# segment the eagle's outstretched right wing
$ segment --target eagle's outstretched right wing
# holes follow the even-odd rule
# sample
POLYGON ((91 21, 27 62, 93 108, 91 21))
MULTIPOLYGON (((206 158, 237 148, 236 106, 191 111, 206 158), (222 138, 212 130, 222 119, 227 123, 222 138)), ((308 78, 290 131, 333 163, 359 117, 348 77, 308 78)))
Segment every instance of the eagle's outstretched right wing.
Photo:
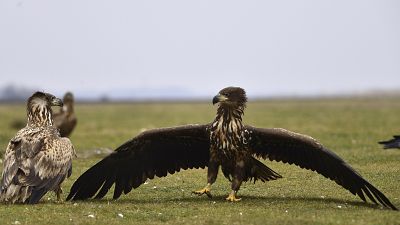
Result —
POLYGON ((210 143, 207 128, 208 125, 188 125, 176 127, 155 129, 144 132, 120 146, 111 154, 90 168, 77 179, 71 188, 70 192, 66 200, 80 200, 90 198, 97 193, 96 198, 103 198, 115 182, 115 186, 113 198, 116 199, 124 192, 125 194, 138 187, 148 179, 154 178, 154 176, 163 177, 169 173, 172 174, 182 169, 195 168, 203 168, 207 166, 209 161, 209 153, 210 143))
POLYGON ((294 164, 302 168, 314 171, 334 181, 355 195, 357 195, 364 201, 366 201, 365 195, 372 201, 378 205, 378 201, 382 206, 396 210, 397 209, 384 194, 371 184, 352 168, 352 167, 333 152, 323 146, 314 139, 308 136, 296 133, 280 128, 265 129, 246 126, 250 136, 249 144, 255 155, 267 159, 285 163, 294 164))

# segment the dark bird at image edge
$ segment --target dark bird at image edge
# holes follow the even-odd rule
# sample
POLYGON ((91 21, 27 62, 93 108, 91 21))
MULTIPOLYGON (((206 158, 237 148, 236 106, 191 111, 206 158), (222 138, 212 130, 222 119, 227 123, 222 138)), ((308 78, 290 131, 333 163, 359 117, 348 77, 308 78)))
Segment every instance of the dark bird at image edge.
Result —
POLYGON ((216 116, 212 123, 203 125, 190 125, 149 130, 142 133, 118 147, 115 151, 90 168, 77 179, 71 188, 67 200, 82 200, 94 197, 98 199, 104 197, 111 187, 115 184, 113 198, 118 199, 122 193, 128 194, 133 188, 138 187, 148 179, 167 176, 168 173, 172 174, 182 169, 203 168, 207 167, 207 186, 193 193, 211 197, 211 186, 215 182, 219 168, 221 167, 223 175, 231 181, 231 192, 225 200, 232 201, 239 201, 237 194, 242 182, 251 180, 255 181, 260 180, 264 182, 281 178, 279 174, 260 162, 257 158, 267 159, 285 163, 294 164, 302 168, 314 171, 332 180, 366 202, 366 196, 374 203, 390 209, 397 210, 387 197, 366 180, 338 156, 311 137, 279 128, 258 128, 242 124, 242 118, 247 100, 245 92, 242 88, 230 87, 221 90, 218 95, 213 98, 213 104, 219 104, 216 116))
POLYGON ((394 138, 386 141, 381 141, 377 143, 382 144, 384 149, 391 149, 396 148, 400 149, 400 135, 396 135, 392 137, 394 138))

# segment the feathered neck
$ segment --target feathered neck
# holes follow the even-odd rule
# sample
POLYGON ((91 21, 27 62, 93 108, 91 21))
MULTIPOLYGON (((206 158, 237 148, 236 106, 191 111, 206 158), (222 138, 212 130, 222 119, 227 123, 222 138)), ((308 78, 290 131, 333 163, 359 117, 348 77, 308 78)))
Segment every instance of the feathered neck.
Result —
POLYGON ((28 100, 27 109, 27 119, 28 117, 27 125, 30 126, 34 127, 45 126, 53 126, 52 111, 51 107, 45 100, 41 99, 33 99, 29 101, 28 100))
POLYGON ((228 106, 224 105, 221 104, 218 108, 216 117, 214 121, 217 121, 222 120, 228 122, 233 122, 233 121, 241 123, 242 121, 242 117, 244 114, 244 110, 245 106, 243 105, 238 106, 226 105, 228 106))
POLYGON ((244 127, 242 123, 242 118, 244 107, 240 107, 224 106, 226 107, 220 105, 217 111, 217 114, 215 119, 211 126, 211 130, 210 139, 214 148, 218 149, 223 152, 224 155, 230 157, 230 151, 236 149, 240 149, 244 143, 242 135, 244 127))

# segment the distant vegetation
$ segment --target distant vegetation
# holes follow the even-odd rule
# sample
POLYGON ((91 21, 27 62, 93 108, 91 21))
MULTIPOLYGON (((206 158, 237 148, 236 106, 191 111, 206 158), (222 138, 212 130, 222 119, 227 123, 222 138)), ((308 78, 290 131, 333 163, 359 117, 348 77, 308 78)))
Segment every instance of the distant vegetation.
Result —
POLYGON ((0 87, 0 101, 5 102, 21 102, 26 101, 27 98, 32 95, 33 92, 37 90, 35 90, 30 88, 20 86, 12 85, 14 84, 10 84, 3 87, 0 87))
MULTIPOLYGON (((79 90, 75 91, 71 90, 64 90, 65 92, 72 91, 77 102, 100 102, 104 103, 111 102, 142 102, 179 101, 209 101, 210 96, 199 93, 197 93, 187 89, 178 87, 165 87, 161 88, 125 88, 99 91, 83 90, 79 90)), ((400 98, 400 88, 385 90, 378 89, 355 92, 351 92, 322 94, 286 94, 278 93, 269 95, 255 94, 255 96, 248 96, 253 100, 258 99, 262 100, 269 99, 301 99, 332 98, 400 98)), ((8 84, 4 86, 0 86, 0 102, 25 102, 28 97, 35 91, 49 91, 44 89, 25 86, 21 86, 13 84, 8 84)), ((53 94, 63 96, 64 92, 60 93, 51 93, 53 94)))

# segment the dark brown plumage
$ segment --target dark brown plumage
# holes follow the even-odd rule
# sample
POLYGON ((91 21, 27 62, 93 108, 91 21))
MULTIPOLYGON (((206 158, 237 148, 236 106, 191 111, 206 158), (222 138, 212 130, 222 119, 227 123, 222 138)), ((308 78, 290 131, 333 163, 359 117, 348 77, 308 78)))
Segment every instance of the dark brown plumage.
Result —
POLYGON ((67 92, 63 97, 63 101, 64 105, 63 106, 58 113, 53 113, 54 124, 59 130, 61 137, 69 137, 72 132, 74 129, 77 123, 77 119, 74 112, 74 98, 72 93, 71 92, 67 92))
POLYGON ((400 135, 396 135, 392 137, 394 138, 386 141, 381 141, 377 143, 382 144, 384 149, 389 149, 396 148, 400 149, 400 135))
POLYGON ((227 198, 228 201, 239 201, 236 195, 243 181, 254 180, 268 181, 277 179, 281 176, 256 159, 256 157, 297 165, 302 168, 312 170, 334 181, 355 195, 366 201, 365 195, 373 202, 392 209, 397 209, 382 193, 361 176, 349 165, 334 153, 323 146, 311 137, 278 128, 264 129, 242 125, 242 118, 247 98, 243 89, 235 87, 229 87, 220 91, 218 95, 214 97, 213 104, 219 103, 216 117, 212 123, 204 125, 191 125, 168 128, 156 129, 144 132, 123 144, 111 154, 90 168, 75 181, 67 199, 81 200, 93 197, 102 199, 114 183, 115 187, 113 198, 118 198, 122 193, 126 194, 146 181, 156 176, 161 177, 177 172, 183 169, 208 167, 207 186, 195 193, 199 195, 205 194, 211 197, 211 186, 215 181, 220 166, 224 175, 232 181, 232 191, 227 198))
POLYGON ((57 129, 53 124, 51 106, 62 106, 62 101, 50 94, 41 92, 36 92, 28 99, 27 108, 27 115, 28 119, 27 126, 22 129, 13 137, 9 143, 4 156, 4 163, 0 187, 0 202, 13 203, 23 203, 36 204, 49 191, 55 191, 57 195, 57 199, 61 201, 61 184, 66 177, 70 176, 72 169, 72 158, 76 155, 71 142, 68 138, 61 138, 57 129))

